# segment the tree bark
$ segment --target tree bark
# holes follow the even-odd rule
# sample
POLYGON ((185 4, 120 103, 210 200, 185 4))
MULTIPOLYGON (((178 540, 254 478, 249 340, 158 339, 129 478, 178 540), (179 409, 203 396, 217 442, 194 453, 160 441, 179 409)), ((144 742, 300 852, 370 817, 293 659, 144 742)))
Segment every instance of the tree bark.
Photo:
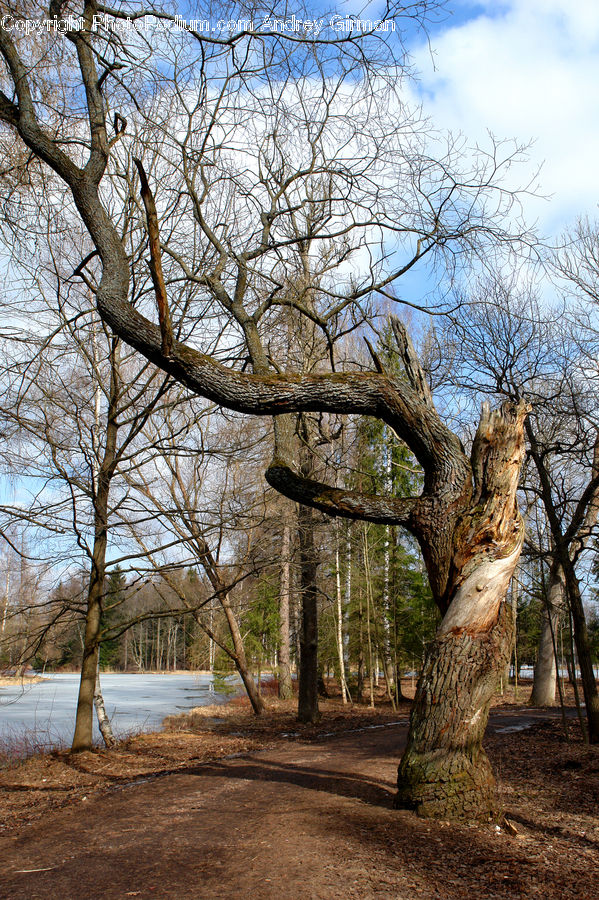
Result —
POLYGON ((282 560, 281 565, 279 605, 279 699, 289 699, 293 697, 293 690, 291 674, 290 653, 290 596, 291 552, 291 528, 289 522, 286 517, 283 524, 281 547, 282 560))
POLYGON ((515 497, 524 448, 522 424, 526 409, 505 404, 502 410, 491 413, 485 406, 471 455, 476 487, 471 505, 461 516, 454 533, 448 590, 449 604, 434 641, 428 651, 412 711, 408 745, 399 767, 397 806, 416 810, 421 815, 450 819, 486 819, 496 811, 493 773, 482 747, 491 698, 512 648, 513 618, 504 598, 520 555, 524 532, 515 497))
MULTIPOLYGON (((572 616, 576 646, 586 708, 588 728, 588 736, 590 743, 599 743, 599 696, 592 663, 591 650, 583 604, 580 592, 580 586, 574 570, 574 566, 570 563, 565 566, 566 586, 567 596, 572 616)), ((576 666, 574 658, 572 662, 573 674, 576 678, 576 666)))
POLYGON ((298 722, 309 724, 317 723, 320 717, 318 701, 318 592, 316 580, 317 566, 317 557, 314 536, 314 512, 310 507, 299 505, 298 512, 299 556, 300 574, 301 620, 298 710, 298 722))
POLYGON ((510 659, 513 631, 511 610, 506 611, 503 603, 499 619, 492 629, 484 634, 470 634, 466 627, 457 634, 453 631, 440 634, 429 649, 420 678, 412 712, 408 747, 399 766, 396 807, 413 809, 423 816, 447 819, 486 819, 496 811, 494 780, 490 764, 481 746, 487 723, 490 700, 497 687, 499 670, 510 659))
POLYGON ((98 722, 99 729, 105 744, 109 748, 115 746, 116 742, 112 730, 110 720, 106 712, 100 681, 99 662, 98 658, 98 667, 96 673, 96 680, 93 700, 98 722))
POLYGON ((555 638, 559 623, 560 613, 564 606, 565 582, 563 570, 557 561, 553 562, 550 572, 546 598, 543 612, 537 662, 535 666, 533 686, 530 702, 535 706, 555 706, 557 679, 557 668, 555 638))

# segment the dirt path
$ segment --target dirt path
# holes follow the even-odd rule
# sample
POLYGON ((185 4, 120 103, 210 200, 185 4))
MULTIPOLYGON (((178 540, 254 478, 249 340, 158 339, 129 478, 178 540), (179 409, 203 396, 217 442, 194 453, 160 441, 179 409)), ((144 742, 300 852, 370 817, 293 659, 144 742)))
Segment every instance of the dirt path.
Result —
MULTIPOLYGON (((599 894, 599 848, 596 835, 556 827, 546 833, 530 824, 518 825, 518 836, 496 831, 495 826, 469 827, 424 821, 409 813, 391 809, 397 761, 408 728, 404 724, 374 728, 314 743, 279 744, 274 749, 190 768, 180 773, 120 787, 52 814, 52 819, 31 824, 18 835, 0 837, 0 896, 12 900, 57 900, 142 898, 247 898, 296 900, 346 898, 444 898, 458 900, 471 896, 486 898, 596 898, 599 894)), ((516 797, 511 812, 517 823, 526 820, 516 797)), ((509 727, 511 721, 494 715, 493 730, 509 727)))

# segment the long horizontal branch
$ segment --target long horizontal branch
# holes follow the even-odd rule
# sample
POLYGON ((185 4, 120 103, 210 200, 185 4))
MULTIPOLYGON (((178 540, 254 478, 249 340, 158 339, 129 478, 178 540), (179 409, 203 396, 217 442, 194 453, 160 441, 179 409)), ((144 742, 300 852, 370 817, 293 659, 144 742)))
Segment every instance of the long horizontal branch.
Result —
POLYGON ((380 524, 402 525, 412 531, 417 532, 417 515, 420 502, 420 497, 399 498, 383 497, 334 487, 300 476, 289 466, 279 461, 274 461, 266 471, 266 479, 273 488, 290 499, 317 509, 329 515, 352 519, 365 520, 380 524))
POLYGON ((229 409, 256 415, 276 415, 298 412, 320 412, 368 415, 385 421, 412 450, 426 472, 457 463, 465 477, 468 465, 458 440, 441 421, 435 410, 423 402, 416 392, 400 378, 372 373, 280 374, 267 375, 242 373, 229 369, 212 358, 176 341, 168 358, 162 351, 162 336, 159 328, 144 317, 128 303, 101 285, 97 298, 100 313, 109 326, 128 343, 192 390, 212 401, 229 409))
POLYGON ((372 416, 387 423, 412 450, 425 472, 424 494, 444 494, 445 504, 463 492, 464 484, 471 481, 470 466, 457 437, 443 424, 429 398, 425 396, 409 368, 407 372, 413 383, 382 373, 336 373, 301 375, 288 374, 280 375, 239 373, 190 347, 175 341, 168 357, 164 352, 162 331, 128 302, 130 278, 129 261, 119 235, 99 199, 96 179, 67 161, 56 144, 40 128, 29 100, 26 78, 14 47, 5 37, 2 54, 10 59, 13 79, 20 82, 18 131, 27 145, 59 174, 70 187, 77 207, 101 258, 102 276, 96 298, 101 317, 122 339, 196 393, 226 408, 255 415, 275 415, 309 411, 372 416))

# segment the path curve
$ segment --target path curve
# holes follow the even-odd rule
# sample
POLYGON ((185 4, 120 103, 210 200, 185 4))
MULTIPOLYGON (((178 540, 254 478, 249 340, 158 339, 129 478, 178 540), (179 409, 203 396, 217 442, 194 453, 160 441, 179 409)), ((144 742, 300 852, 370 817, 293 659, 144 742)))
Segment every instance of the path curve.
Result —
MULTIPOLYGON (((144 898, 275 900, 392 898, 398 900, 436 897, 461 900, 480 886, 481 870, 464 865, 459 888, 449 880, 442 853, 453 852, 457 859, 484 858, 489 878, 497 880, 497 892, 483 896, 512 897, 500 872, 507 848, 490 831, 430 823, 408 812, 392 810, 397 763, 407 734, 407 720, 397 725, 375 727, 313 743, 280 744, 274 749, 197 766, 176 774, 139 781, 55 812, 51 819, 34 823, 16 836, 0 838, 0 896, 14 900, 121 900, 128 897, 144 898)), ((509 727, 515 714, 493 712, 490 729, 509 727)), ((518 715, 520 725, 548 715, 518 715)))

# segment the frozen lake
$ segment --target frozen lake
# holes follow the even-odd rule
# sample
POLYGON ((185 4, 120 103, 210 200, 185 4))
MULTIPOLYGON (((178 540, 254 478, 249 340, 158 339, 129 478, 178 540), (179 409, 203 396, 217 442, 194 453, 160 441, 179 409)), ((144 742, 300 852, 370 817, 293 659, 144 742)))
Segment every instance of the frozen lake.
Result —
MULTIPOLYGON (((158 729, 165 716, 199 706, 226 702, 229 696, 215 691, 210 674, 102 674, 101 682, 107 713, 111 720, 115 736, 123 736, 132 731, 149 731, 158 729)), ((21 734, 38 745, 50 746, 69 745, 73 733, 79 681, 79 674, 48 674, 43 682, 21 686, 0 687, 0 740, 4 746, 9 745, 19 746, 21 734)), ((100 738, 95 724, 96 738, 100 738)))

